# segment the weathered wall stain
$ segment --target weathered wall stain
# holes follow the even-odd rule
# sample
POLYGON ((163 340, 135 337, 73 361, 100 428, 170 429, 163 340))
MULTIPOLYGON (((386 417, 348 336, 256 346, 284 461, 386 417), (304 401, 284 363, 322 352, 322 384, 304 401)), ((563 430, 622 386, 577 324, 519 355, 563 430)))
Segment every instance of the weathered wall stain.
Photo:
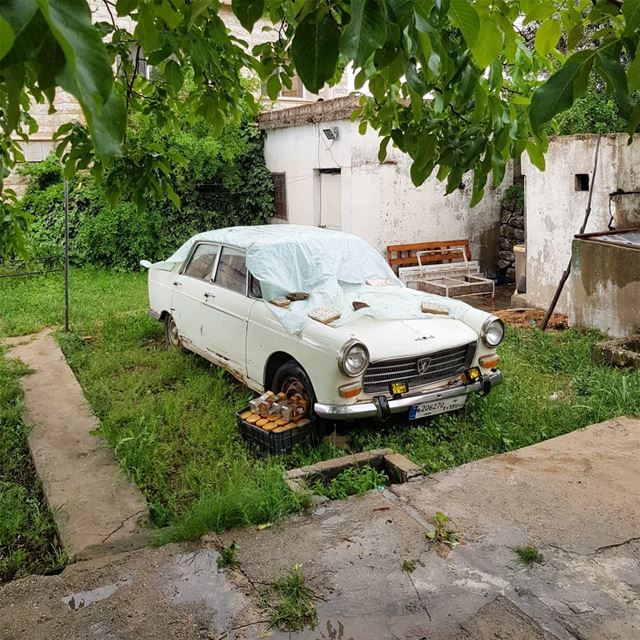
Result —
MULTIPOLYGON (((495 270, 497 262, 498 234, 503 186, 497 189, 487 188, 485 198, 476 208, 470 208, 471 178, 465 175, 462 187, 449 195, 445 196, 445 184, 431 177, 418 189, 410 180, 410 158, 390 145, 386 162, 378 162, 379 137, 372 129, 362 136, 358 131, 358 123, 345 119, 333 119, 339 111, 328 100, 309 109, 314 112, 296 120, 293 114, 278 114, 284 123, 281 128, 276 119, 266 124, 265 159, 270 170, 286 173, 287 205, 290 223, 314 225, 319 223, 318 208, 317 169, 341 168, 342 230, 360 235, 383 253, 387 245, 423 241, 469 239, 474 259, 479 259, 482 269, 495 270), (331 143, 322 137, 322 128, 337 127, 339 138, 331 143), (305 121, 312 114, 314 122, 305 121)), ((512 181, 513 167, 509 166, 503 184, 506 188, 512 181)))
POLYGON ((573 294, 571 309, 575 324, 579 326, 595 327, 612 336, 619 337, 631 335, 640 328, 640 248, 632 248, 585 239, 574 239, 573 244, 572 273, 573 294))
MULTIPOLYGON (((592 179, 594 157, 598 135, 577 135, 551 138, 546 158, 546 169, 542 173, 534 167, 525 156, 522 160, 522 171, 526 178, 525 192, 527 267, 527 283, 526 304, 545 309, 551 300, 564 270, 571 259, 571 245, 574 235, 578 233, 585 214, 589 193, 583 190, 576 190, 576 174, 586 174, 592 179)), ((607 231, 610 219, 610 196, 620 189, 625 192, 640 191, 640 143, 628 145, 628 137, 625 133, 602 136, 600 147, 598 169, 593 185, 592 210, 586 232, 607 231)), ((570 279, 558 304, 557 311, 568 314, 573 323, 572 310, 580 306, 573 301, 574 280, 570 279)))

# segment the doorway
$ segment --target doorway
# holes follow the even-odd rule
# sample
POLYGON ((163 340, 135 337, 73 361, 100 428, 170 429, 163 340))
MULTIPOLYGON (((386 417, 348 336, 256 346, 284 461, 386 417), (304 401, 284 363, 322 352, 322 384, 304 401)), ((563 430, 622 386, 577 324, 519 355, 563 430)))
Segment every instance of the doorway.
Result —
POLYGON ((325 228, 340 230, 342 229, 342 200, 341 177, 341 170, 339 169, 320 169, 317 174, 319 182, 319 226, 325 228))

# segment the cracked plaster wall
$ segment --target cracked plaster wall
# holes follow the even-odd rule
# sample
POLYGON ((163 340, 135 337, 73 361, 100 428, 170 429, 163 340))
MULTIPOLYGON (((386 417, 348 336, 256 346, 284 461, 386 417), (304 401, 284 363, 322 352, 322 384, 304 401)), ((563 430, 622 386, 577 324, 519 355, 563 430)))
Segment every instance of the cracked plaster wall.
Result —
POLYGON ((487 188, 485 198, 477 207, 470 209, 471 175, 464 176, 464 187, 445 197, 445 184, 432 177, 418 189, 412 184, 409 173, 410 158, 390 145, 385 163, 378 162, 379 137, 372 129, 362 136, 358 131, 358 123, 346 119, 316 123, 307 123, 266 131, 265 152, 266 163, 271 171, 286 173, 288 219, 289 223, 319 225, 319 190, 318 169, 341 169, 342 230, 362 237, 384 254, 387 245, 425 241, 470 239, 473 259, 479 259, 484 270, 496 270, 502 191, 512 182, 512 169, 509 165, 503 184, 497 189, 487 188), (322 135, 322 129, 336 127, 339 132, 338 139, 331 143, 322 135))
MULTIPOLYGON (((546 156, 546 170, 542 172, 532 166, 525 154, 522 159, 522 171, 525 176, 526 258, 527 288, 525 299, 527 305, 545 309, 550 302, 560 279, 571 258, 572 238, 579 232, 588 202, 588 191, 576 191, 575 174, 592 174, 598 135, 576 135, 552 138, 546 156)), ((629 145, 627 134, 613 134, 602 137, 597 172, 593 188, 592 210, 585 233, 606 231, 610 216, 609 206, 610 194, 617 191, 640 191, 640 145, 636 137, 635 144, 629 145)), ((572 279, 568 279, 555 311, 570 314, 571 322, 575 305, 572 279)))

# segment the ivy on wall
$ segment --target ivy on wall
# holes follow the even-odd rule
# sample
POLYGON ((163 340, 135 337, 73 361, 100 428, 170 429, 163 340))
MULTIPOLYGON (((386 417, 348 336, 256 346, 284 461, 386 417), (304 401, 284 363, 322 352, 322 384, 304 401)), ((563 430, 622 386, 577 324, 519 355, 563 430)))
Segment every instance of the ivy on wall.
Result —
MULTIPOLYGON (((214 136, 204 121, 196 124, 178 123, 172 131, 160 130, 146 117, 137 115, 130 130, 129 145, 139 153, 136 163, 145 162, 143 157, 155 152, 167 158, 159 178, 174 190, 179 200, 179 206, 166 197, 164 190, 148 195, 141 210, 127 195, 113 203, 104 183, 83 171, 70 180, 70 256, 73 264, 103 266, 126 270, 137 268, 140 259, 160 260, 169 255, 184 241, 194 234, 207 229, 229 226, 259 224, 273 214, 273 182, 264 160, 262 135, 254 123, 246 121, 226 128, 220 135, 214 136)), ((45 162, 25 165, 22 170, 28 180, 28 186, 21 203, 21 209, 33 219, 29 240, 29 254, 32 260, 48 267, 62 264, 63 248, 64 190, 60 162, 52 155, 45 162)), ((125 175, 131 180, 131 165, 123 158, 110 169, 109 182, 119 182, 125 175)))

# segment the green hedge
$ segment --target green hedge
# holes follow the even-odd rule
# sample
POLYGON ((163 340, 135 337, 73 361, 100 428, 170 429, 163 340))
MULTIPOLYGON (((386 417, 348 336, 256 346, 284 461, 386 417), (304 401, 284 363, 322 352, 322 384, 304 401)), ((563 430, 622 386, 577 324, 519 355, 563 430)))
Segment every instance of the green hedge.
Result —
MULTIPOLYGON (((136 269, 140 259, 159 260, 169 255, 190 236, 206 229, 263 223, 273 212, 273 182, 264 161, 262 136, 254 123, 247 122, 228 128, 216 139, 203 124, 189 125, 180 123, 169 133, 155 130, 146 119, 140 118, 130 129, 131 141, 140 152, 140 163, 134 167, 122 162, 110 169, 105 182, 117 182, 122 172, 139 171, 151 142, 161 148, 170 168, 168 178, 180 199, 179 209, 166 198, 149 199, 141 211, 126 196, 112 206, 108 204, 104 184, 96 181, 89 173, 77 176, 70 181, 70 258, 73 264, 105 266, 122 270, 136 269)), ((20 206, 34 217, 29 240, 31 260, 47 267, 62 265, 63 242, 64 191, 60 164, 54 155, 43 162, 26 165, 22 170, 29 183, 20 206)))

